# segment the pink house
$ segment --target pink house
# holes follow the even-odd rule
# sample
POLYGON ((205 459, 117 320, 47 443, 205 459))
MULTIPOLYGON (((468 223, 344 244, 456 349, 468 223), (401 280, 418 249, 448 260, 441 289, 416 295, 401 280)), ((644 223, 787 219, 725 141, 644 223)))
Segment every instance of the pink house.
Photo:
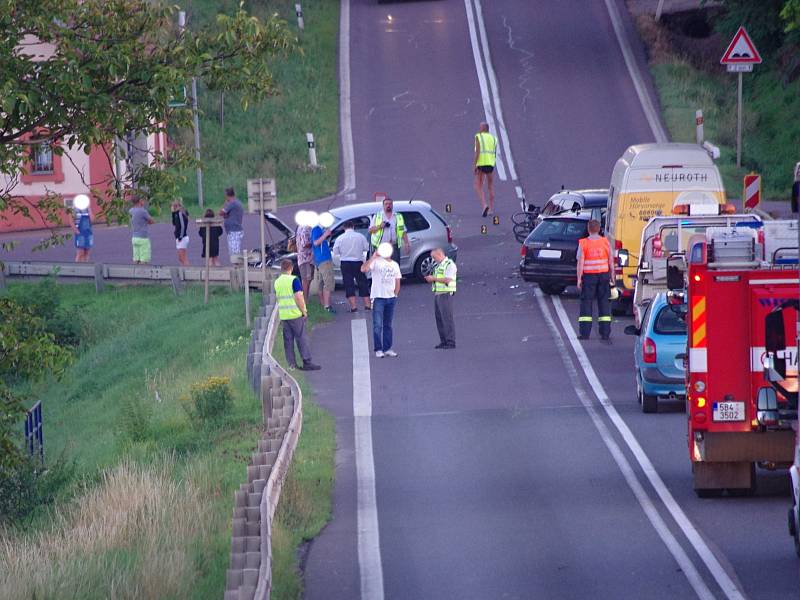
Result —
MULTIPOLYGON (((95 196, 105 196, 114 184, 116 173, 122 179, 132 167, 145 161, 151 164, 154 153, 165 153, 167 148, 166 132, 148 135, 130 135, 119 141, 121 160, 116 160, 112 145, 92 147, 87 155, 83 147, 65 148, 63 155, 56 154, 49 143, 30 146, 26 172, 17 178, 0 173, 0 189, 8 189, 17 202, 26 205, 30 212, 30 217, 13 213, 10 209, 0 214, 0 233, 52 227, 36 209, 38 202, 50 193, 59 194, 63 199, 65 208, 71 207, 72 199, 79 194, 88 194, 92 200, 92 211, 96 216, 98 212, 95 196)), ((49 44, 26 44, 23 51, 32 54, 39 60, 46 59, 54 51, 49 44)), ((62 216, 62 225, 70 225, 70 216, 65 210, 62 216)))

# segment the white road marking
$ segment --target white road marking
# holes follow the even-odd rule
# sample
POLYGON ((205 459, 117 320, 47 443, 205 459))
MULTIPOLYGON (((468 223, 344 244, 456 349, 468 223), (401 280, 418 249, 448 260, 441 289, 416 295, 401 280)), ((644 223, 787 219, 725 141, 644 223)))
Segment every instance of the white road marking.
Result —
POLYGON ((511 151, 510 142, 503 115, 497 81, 491 57, 490 48, 482 14, 481 0, 474 0, 478 24, 483 50, 484 60, 493 96, 499 136, 502 142, 508 166, 509 174, 512 180, 517 180, 517 175, 513 158, 511 151))
POLYGON ((371 385, 367 328, 365 319, 356 319, 351 322, 351 328, 353 359, 353 406, 355 433, 355 447, 357 482, 357 539, 361 595, 361 600, 382 600, 384 596, 384 589, 380 548, 378 512, 376 490, 371 418, 372 414, 371 385))
POLYGON ((670 530, 636 476, 632 467, 599 414, 580 381, 577 370, 570 356, 541 291, 534 287, 534 294, 550 331, 576 393, 621 472, 628 485, 654 528, 682 570, 698 597, 705 600, 712 600, 714 596, 687 554, 670 530))
MULTIPOLYGON (((673 518, 721 588, 727 598, 738 600, 746 598, 744 594, 725 570, 666 486, 654 466, 634 435, 611 402, 596 374, 586 353, 581 345, 559 297, 552 297, 554 308, 581 367, 596 397, 637 461, 648 480, 673 518)), ((541 293, 536 289, 538 300, 541 293)))
POLYGON ((605 0, 606 7, 610 17, 622 54, 647 120, 656 141, 660 143, 668 142, 669 138, 663 127, 658 113, 655 108, 643 79, 624 31, 619 12, 614 0, 605 0))
MULTIPOLYGON (((475 23, 475 19, 471 0, 464 0, 465 4, 473 56, 478 77, 485 115, 486 121, 489 126, 490 130, 497 133, 499 138, 499 132, 495 121, 484 68, 481 57, 475 23)), ((507 179, 500 146, 497 147, 496 166, 499 178, 503 181, 507 179)))
POLYGON ((339 52, 340 106, 340 121, 343 171, 344 180, 342 192, 349 192, 355 190, 356 184, 353 141, 351 121, 351 92, 350 69, 350 0, 341 0, 340 19, 339 52))

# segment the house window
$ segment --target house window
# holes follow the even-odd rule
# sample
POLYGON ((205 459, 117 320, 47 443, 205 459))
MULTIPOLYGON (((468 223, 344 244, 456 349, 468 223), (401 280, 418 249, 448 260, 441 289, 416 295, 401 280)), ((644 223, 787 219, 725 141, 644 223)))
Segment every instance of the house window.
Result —
POLYGON ((48 174, 53 173, 54 169, 53 152, 52 148, 49 143, 42 143, 33 147, 32 152, 33 165, 32 174, 48 174))

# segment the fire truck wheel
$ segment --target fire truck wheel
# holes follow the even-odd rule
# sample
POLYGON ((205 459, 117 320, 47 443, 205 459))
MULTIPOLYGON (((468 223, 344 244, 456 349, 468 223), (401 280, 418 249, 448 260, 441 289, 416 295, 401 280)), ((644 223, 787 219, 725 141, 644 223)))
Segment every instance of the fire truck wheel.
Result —
POLYGON ((798 531, 796 517, 800 516, 798 513, 798 507, 795 503, 789 510, 788 516, 789 522, 789 529, 794 541, 794 544, 797 555, 800 556, 800 532, 798 531))

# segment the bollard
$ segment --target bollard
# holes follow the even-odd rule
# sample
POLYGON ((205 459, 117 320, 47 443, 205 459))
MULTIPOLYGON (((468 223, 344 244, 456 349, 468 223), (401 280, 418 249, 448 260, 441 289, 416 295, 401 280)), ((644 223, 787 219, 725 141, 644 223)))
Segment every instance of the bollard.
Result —
POLYGON ((698 145, 702 145, 704 141, 704 121, 703 114, 702 110, 697 110, 695 114, 696 132, 696 142, 698 145))
POLYGON ((298 27, 301 31, 304 30, 304 21, 302 8, 300 3, 295 4, 295 9, 298 22, 298 27))
POLYGON ((178 267, 170 267, 170 275, 172 287, 173 291, 176 296, 179 296, 183 289, 183 284, 180 277, 180 271, 178 267))
POLYGON ((309 166, 313 169, 319 168, 318 167, 316 152, 315 147, 314 137, 312 133, 307 133, 306 135, 309 155, 309 166))
POLYGON ((103 275, 104 269, 104 265, 101 263, 95 263, 94 268, 95 285, 96 289, 96 293, 100 293, 103 291, 104 283, 104 279, 103 275))

